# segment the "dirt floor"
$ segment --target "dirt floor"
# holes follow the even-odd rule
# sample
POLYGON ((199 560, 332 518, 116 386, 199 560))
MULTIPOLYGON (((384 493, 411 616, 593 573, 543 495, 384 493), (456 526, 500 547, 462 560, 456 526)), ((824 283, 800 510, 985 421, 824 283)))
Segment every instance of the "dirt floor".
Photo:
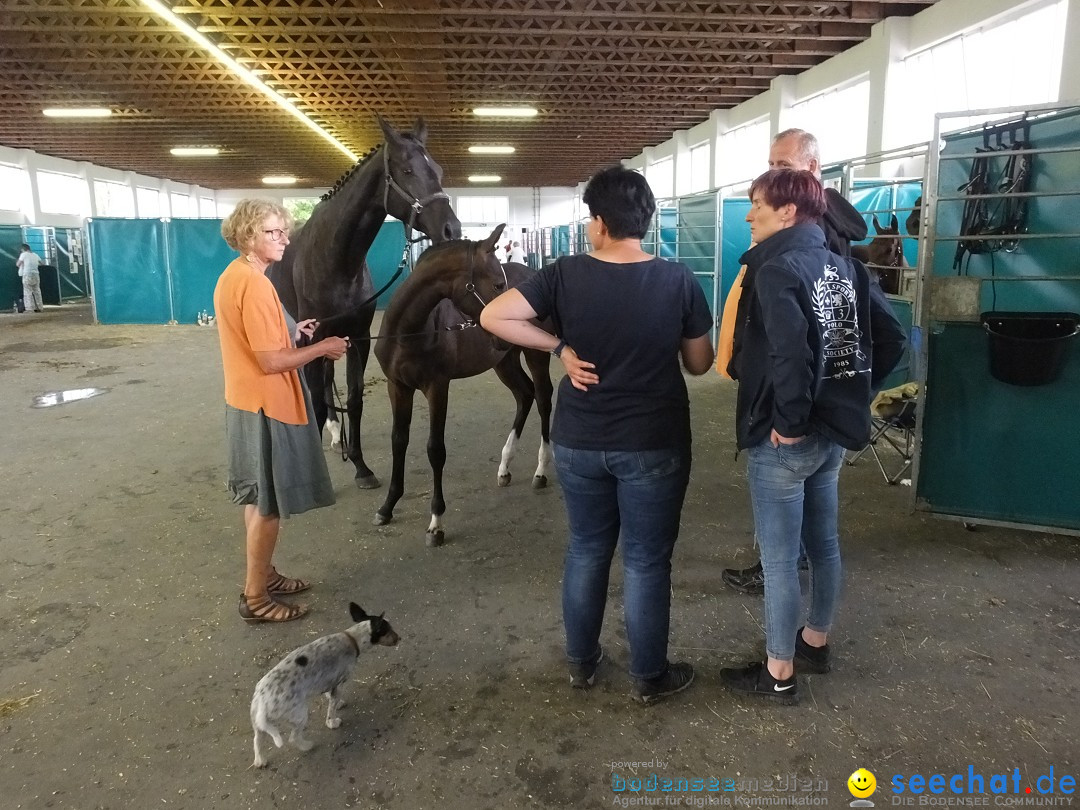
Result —
MULTIPOLYGON (((277 557, 282 571, 314 580, 309 617, 289 625, 245 625, 235 610, 243 571, 241 514, 225 493, 221 364, 212 326, 94 326, 87 306, 70 305, 35 315, 0 315, 0 410, 6 422, 0 537, 0 806, 7 808, 595 808, 651 804, 683 807, 848 804, 847 776, 861 766, 877 775, 877 806, 898 804, 891 780, 918 774, 1010 774, 1019 769, 1020 801, 1041 775, 1080 775, 1078 687, 1080 546, 1077 538, 983 527, 976 531, 910 511, 910 487, 888 487, 867 458, 843 471, 841 489, 846 592, 834 638, 835 672, 803 678, 799 707, 758 705, 725 692, 716 672, 762 651, 762 601, 724 588, 720 568, 753 560, 744 459, 734 460, 733 387, 713 374, 691 381, 696 460, 674 564, 672 656, 693 662, 699 675, 691 690, 651 708, 630 701, 619 572, 613 578, 599 684, 588 694, 570 690, 561 652, 560 582, 565 525, 558 487, 530 489, 538 433, 534 416, 508 489, 496 488, 496 466, 513 405, 493 374, 453 385, 448 440, 446 546, 424 547, 429 492, 423 412, 414 421, 406 493, 390 526, 371 525, 384 492, 354 489, 351 466, 327 451, 339 503, 287 521, 277 557), (385 614, 402 637, 401 645, 364 654, 346 688, 342 727, 329 731, 313 707, 311 752, 273 749, 267 770, 253 770, 248 708, 254 684, 280 657, 301 643, 348 626, 348 600, 385 614), (34 394, 89 386, 107 387, 104 396, 45 409, 30 408, 34 394)), ((389 470, 389 418, 384 386, 373 369, 364 431, 368 462, 385 479, 389 470)))

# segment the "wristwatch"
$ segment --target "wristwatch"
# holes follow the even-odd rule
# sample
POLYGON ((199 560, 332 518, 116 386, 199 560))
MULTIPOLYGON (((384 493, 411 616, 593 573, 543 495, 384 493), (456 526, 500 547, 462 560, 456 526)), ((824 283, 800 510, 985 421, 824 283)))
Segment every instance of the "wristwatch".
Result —
POLYGON ((551 354, 558 358, 560 357, 563 350, 567 345, 565 340, 560 339, 559 343, 551 350, 551 354))

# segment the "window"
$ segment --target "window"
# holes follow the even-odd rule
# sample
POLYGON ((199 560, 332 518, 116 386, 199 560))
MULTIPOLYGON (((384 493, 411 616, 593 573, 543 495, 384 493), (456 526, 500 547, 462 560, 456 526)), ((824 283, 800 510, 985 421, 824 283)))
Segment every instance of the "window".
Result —
POLYGON ((142 218, 156 218, 161 217, 160 192, 156 189, 141 187, 136 187, 136 200, 138 216, 142 218))
POLYGON ((766 118, 740 126, 724 133, 718 138, 715 185, 719 186, 750 180, 760 174, 768 168, 768 156, 770 144, 770 121, 766 118))
POLYGON ((135 204, 130 187, 124 184, 95 180, 93 184, 94 190, 95 205, 98 216, 109 217, 135 217, 135 204))
POLYGON ((283 205, 292 215, 296 223, 304 223, 310 218, 311 214, 315 207, 320 201, 320 197, 312 197, 310 198, 283 198, 283 205))
POLYGON ((191 205, 191 199, 189 195, 173 192, 169 195, 171 210, 171 216, 175 218, 184 218, 192 216, 191 205))
POLYGON ((216 207, 214 199, 209 197, 199 197, 199 216, 202 218, 216 218, 216 207))
POLYGON ((817 135, 821 149, 821 161, 823 165, 866 154, 869 117, 870 86, 869 80, 864 78, 851 84, 839 86, 800 101, 792 106, 784 128, 796 127, 817 135))
POLYGON ((656 199, 667 199, 674 196, 674 162, 672 157, 666 157, 651 164, 646 168, 645 177, 656 199))
POLYGON ((691 148, 689 152, 690 173, 689 182, 689 189, 690 193, 708 190, 712 186, 709 168, 710 160, 710 145, 707 141, 691 148))
POLYGON ((9 211, 18 211, 29 210, 29 176, 26 170, 16 166, 0 165, 0 210, 9 211))
POLYGON ((492 197, 472 196, 458 196, 455 211, 461 223, 484 224, 492 225, 509 222, 509 197, 503 196, 492 197))
POLYGON ((40 205, 42 213, 65 214, 91 216, 91 210, 88 184, 82 177, 43 171, 37 171, 36 178, 40 205))
MULTIPOLYGON (((908 56, 898 67, 894 94, 907 113, 895 121, 896 132, 890 134, 890 145, 900 146, 927 140, 932 137, 935 112, 956 111, 1041 104, 1058 101, 1067 3, 1059 0, 1030 9, 1021 14, 960 35, 908 56), (1022 69, 1018 69, 1015 57, 1017 43, 1038 43, 1038 47, 1024 49, 1022 69)), ((963 128, 987 119, 950 118, 942 121, 947 130, 963 128)))

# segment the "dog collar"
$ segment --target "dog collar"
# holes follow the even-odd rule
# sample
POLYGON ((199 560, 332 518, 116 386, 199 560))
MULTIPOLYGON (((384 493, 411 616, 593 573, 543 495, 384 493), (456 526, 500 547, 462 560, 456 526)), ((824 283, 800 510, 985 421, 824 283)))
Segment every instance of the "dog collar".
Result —
POLYGON ((353 637, 347 632, 342 632, 350 642, 355 652, 358 658, 360 654, 360 649, 358 644, 354 637, 353 637))

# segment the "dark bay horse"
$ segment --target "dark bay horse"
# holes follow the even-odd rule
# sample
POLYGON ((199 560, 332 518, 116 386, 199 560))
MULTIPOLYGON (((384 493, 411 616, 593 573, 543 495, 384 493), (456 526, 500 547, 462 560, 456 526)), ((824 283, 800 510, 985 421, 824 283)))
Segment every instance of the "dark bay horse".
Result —
POLYGON ((899 232, 899 223, 896 215, 892 215, 889 228, 883 228, 875 214, 872 221, 877 234, 868 245, 852 245, 851 255, 865 264, 871 272, 877 275, 883 291, 889 294, 899 294, 901 283, 901 268, 908 267, 903 251, 903 242, 899 232))
MULTIPOLYGON (((312 339, 335 335, 352 339, 346 358, 347 393, 346 408, 349 420, 348 456, 356 468, 355 481, 362 489, 379 487, 379 481, 364 461, 360 439, 364 378, 370 347, 370 329, 376 307, 371 273, 364 259, 388 213, 407 224, 407 237, 415 227, 437 243, 461 237, 461 226, 441 185, 442 171, 425 150, 427 130, 422 119, 417 120, 412 133, 400 133, 377 115, 386 142, 356 163, 317 206, 269 274, 286 309, 297 321, 313 317, 321 323, 312 339)), ((304 367, 319 427, 323 428, 332 399, 333 364, 326 360, 316 360, 304 367)))
POLYGON ((415 391, 422 390, 429 406, 429 432, 427 453, 433 476, 430 523, 426 535, 427 546, 439 546, 444 540, 442 517, 446 510, 441 479, 446 459, 445 430, 450 380, 471 377, 492 368, 514 396, 517 407, 512 429, 503 450, 498 479, 500 487, 510 484, 508 465, 534 400, 540 416, 542 440, 533 485, 536 489, 547 485, 546 471, 551 461, 549 433, 553 388, 548 372, 549 353, 507 345, 480 328, 461 328, 468 319, 477 320, 484 305, 508 287, 521 282, 529 271, 513 265, 503 268, 493 254, 503 228, 501 224, 482 242, 460 240, 429 248, 419 259, 413 272, 395 293, 383 317, 375 352, 386 377, 393 419, 392 436, 393 467, 386 497, 375 518, 376 526, 391 522, 394 508, 404 492, 404 472, 415 391), (523 355, 530 370, 527 375, 520 364, 523 355))

